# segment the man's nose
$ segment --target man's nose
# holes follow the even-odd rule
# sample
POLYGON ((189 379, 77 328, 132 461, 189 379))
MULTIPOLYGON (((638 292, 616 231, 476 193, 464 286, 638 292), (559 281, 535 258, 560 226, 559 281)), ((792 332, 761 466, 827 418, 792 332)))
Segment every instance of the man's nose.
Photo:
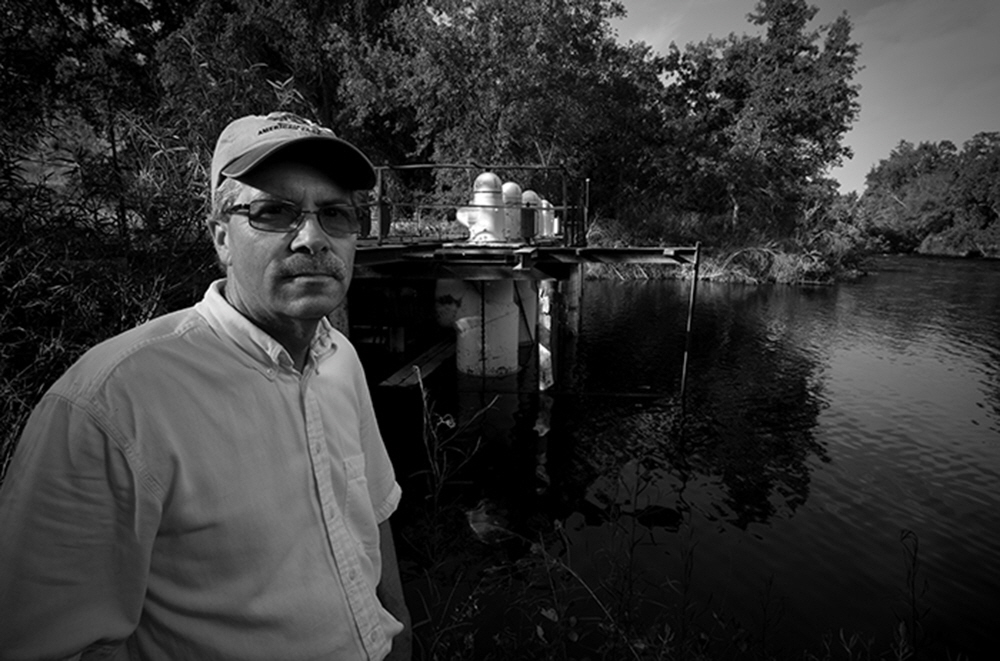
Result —
POLYGON ((325 251, 330 249, 330 237, 321 226, 317 212, 313 211, 304 211, 301 225, 295 231, 291 246, 292 251, 304 250, 314 254, 325 251))

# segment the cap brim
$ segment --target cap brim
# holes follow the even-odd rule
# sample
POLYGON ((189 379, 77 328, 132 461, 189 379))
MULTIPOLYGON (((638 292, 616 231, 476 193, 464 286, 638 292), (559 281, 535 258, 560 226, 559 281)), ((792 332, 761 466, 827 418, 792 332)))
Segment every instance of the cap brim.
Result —
POLYGON ((276 157, 308 164, 328 174, 333 181, 352 190, 364 190, 373 188, 377 182, 374 167, 365 155, 353 145, 337 137, 312 135, 296 139, 261 145, 251 150, 230 162, 220 170, 220 175, 236 179, 246 175, 265 162, 276 157))

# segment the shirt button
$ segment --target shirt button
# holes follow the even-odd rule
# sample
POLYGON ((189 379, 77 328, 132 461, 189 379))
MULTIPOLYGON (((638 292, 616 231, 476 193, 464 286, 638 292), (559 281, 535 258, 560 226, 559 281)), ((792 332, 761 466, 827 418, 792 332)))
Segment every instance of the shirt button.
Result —
POLYGON ((372 643, 376 642, 377 638, 377 633, 373 631, 370 635, 370 640, 372 643))
POLYGON ((356 571, 352 569, 352 570, 349 571, 348 576, 349 580, 354 581, 356 578, 356 571))

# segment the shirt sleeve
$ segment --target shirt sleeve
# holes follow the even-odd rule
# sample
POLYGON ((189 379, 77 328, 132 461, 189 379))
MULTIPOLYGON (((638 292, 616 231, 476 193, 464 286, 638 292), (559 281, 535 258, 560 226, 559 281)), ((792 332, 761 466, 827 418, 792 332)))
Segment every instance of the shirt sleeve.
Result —
POLYGON ((360 362, 356 360, 356 373, 355 384, 358 394, 361 444, 365 454, 366 477, 369 487, 369 493, 377 522, 381 523, 390 517, 397 508, 401 498, 401 488, 396 480, 394 469, 379 430, 369 389, 360 362))
POLYGON ((63 397, 48 393, 28 420, 0 493, 0 624, 0 657, 7 659, 66 658, 93 647, 124 641, 136 629, 141 613, 153 541, 161 512, 160 502, 143 481, 144 471, 106 422, 63 397))

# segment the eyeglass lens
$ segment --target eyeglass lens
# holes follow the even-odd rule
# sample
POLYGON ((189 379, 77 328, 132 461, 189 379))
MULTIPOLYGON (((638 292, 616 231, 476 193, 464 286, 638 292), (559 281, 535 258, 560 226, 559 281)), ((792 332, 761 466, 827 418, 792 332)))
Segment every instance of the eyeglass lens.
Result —
MULTIPOLYGON (((248 217, 251 226, 264 231, 285 232, 296 229, 303 221, 305 212, 296 205, 280 201, 266 200, 255 200, 248 205, 248 217)), ((321 207, 315 212, 318 220, 325 232, 332 235, 344 235, 356 233, 359 229, 356 210, 353 205, 343 205, 339 204, 321 207)))

